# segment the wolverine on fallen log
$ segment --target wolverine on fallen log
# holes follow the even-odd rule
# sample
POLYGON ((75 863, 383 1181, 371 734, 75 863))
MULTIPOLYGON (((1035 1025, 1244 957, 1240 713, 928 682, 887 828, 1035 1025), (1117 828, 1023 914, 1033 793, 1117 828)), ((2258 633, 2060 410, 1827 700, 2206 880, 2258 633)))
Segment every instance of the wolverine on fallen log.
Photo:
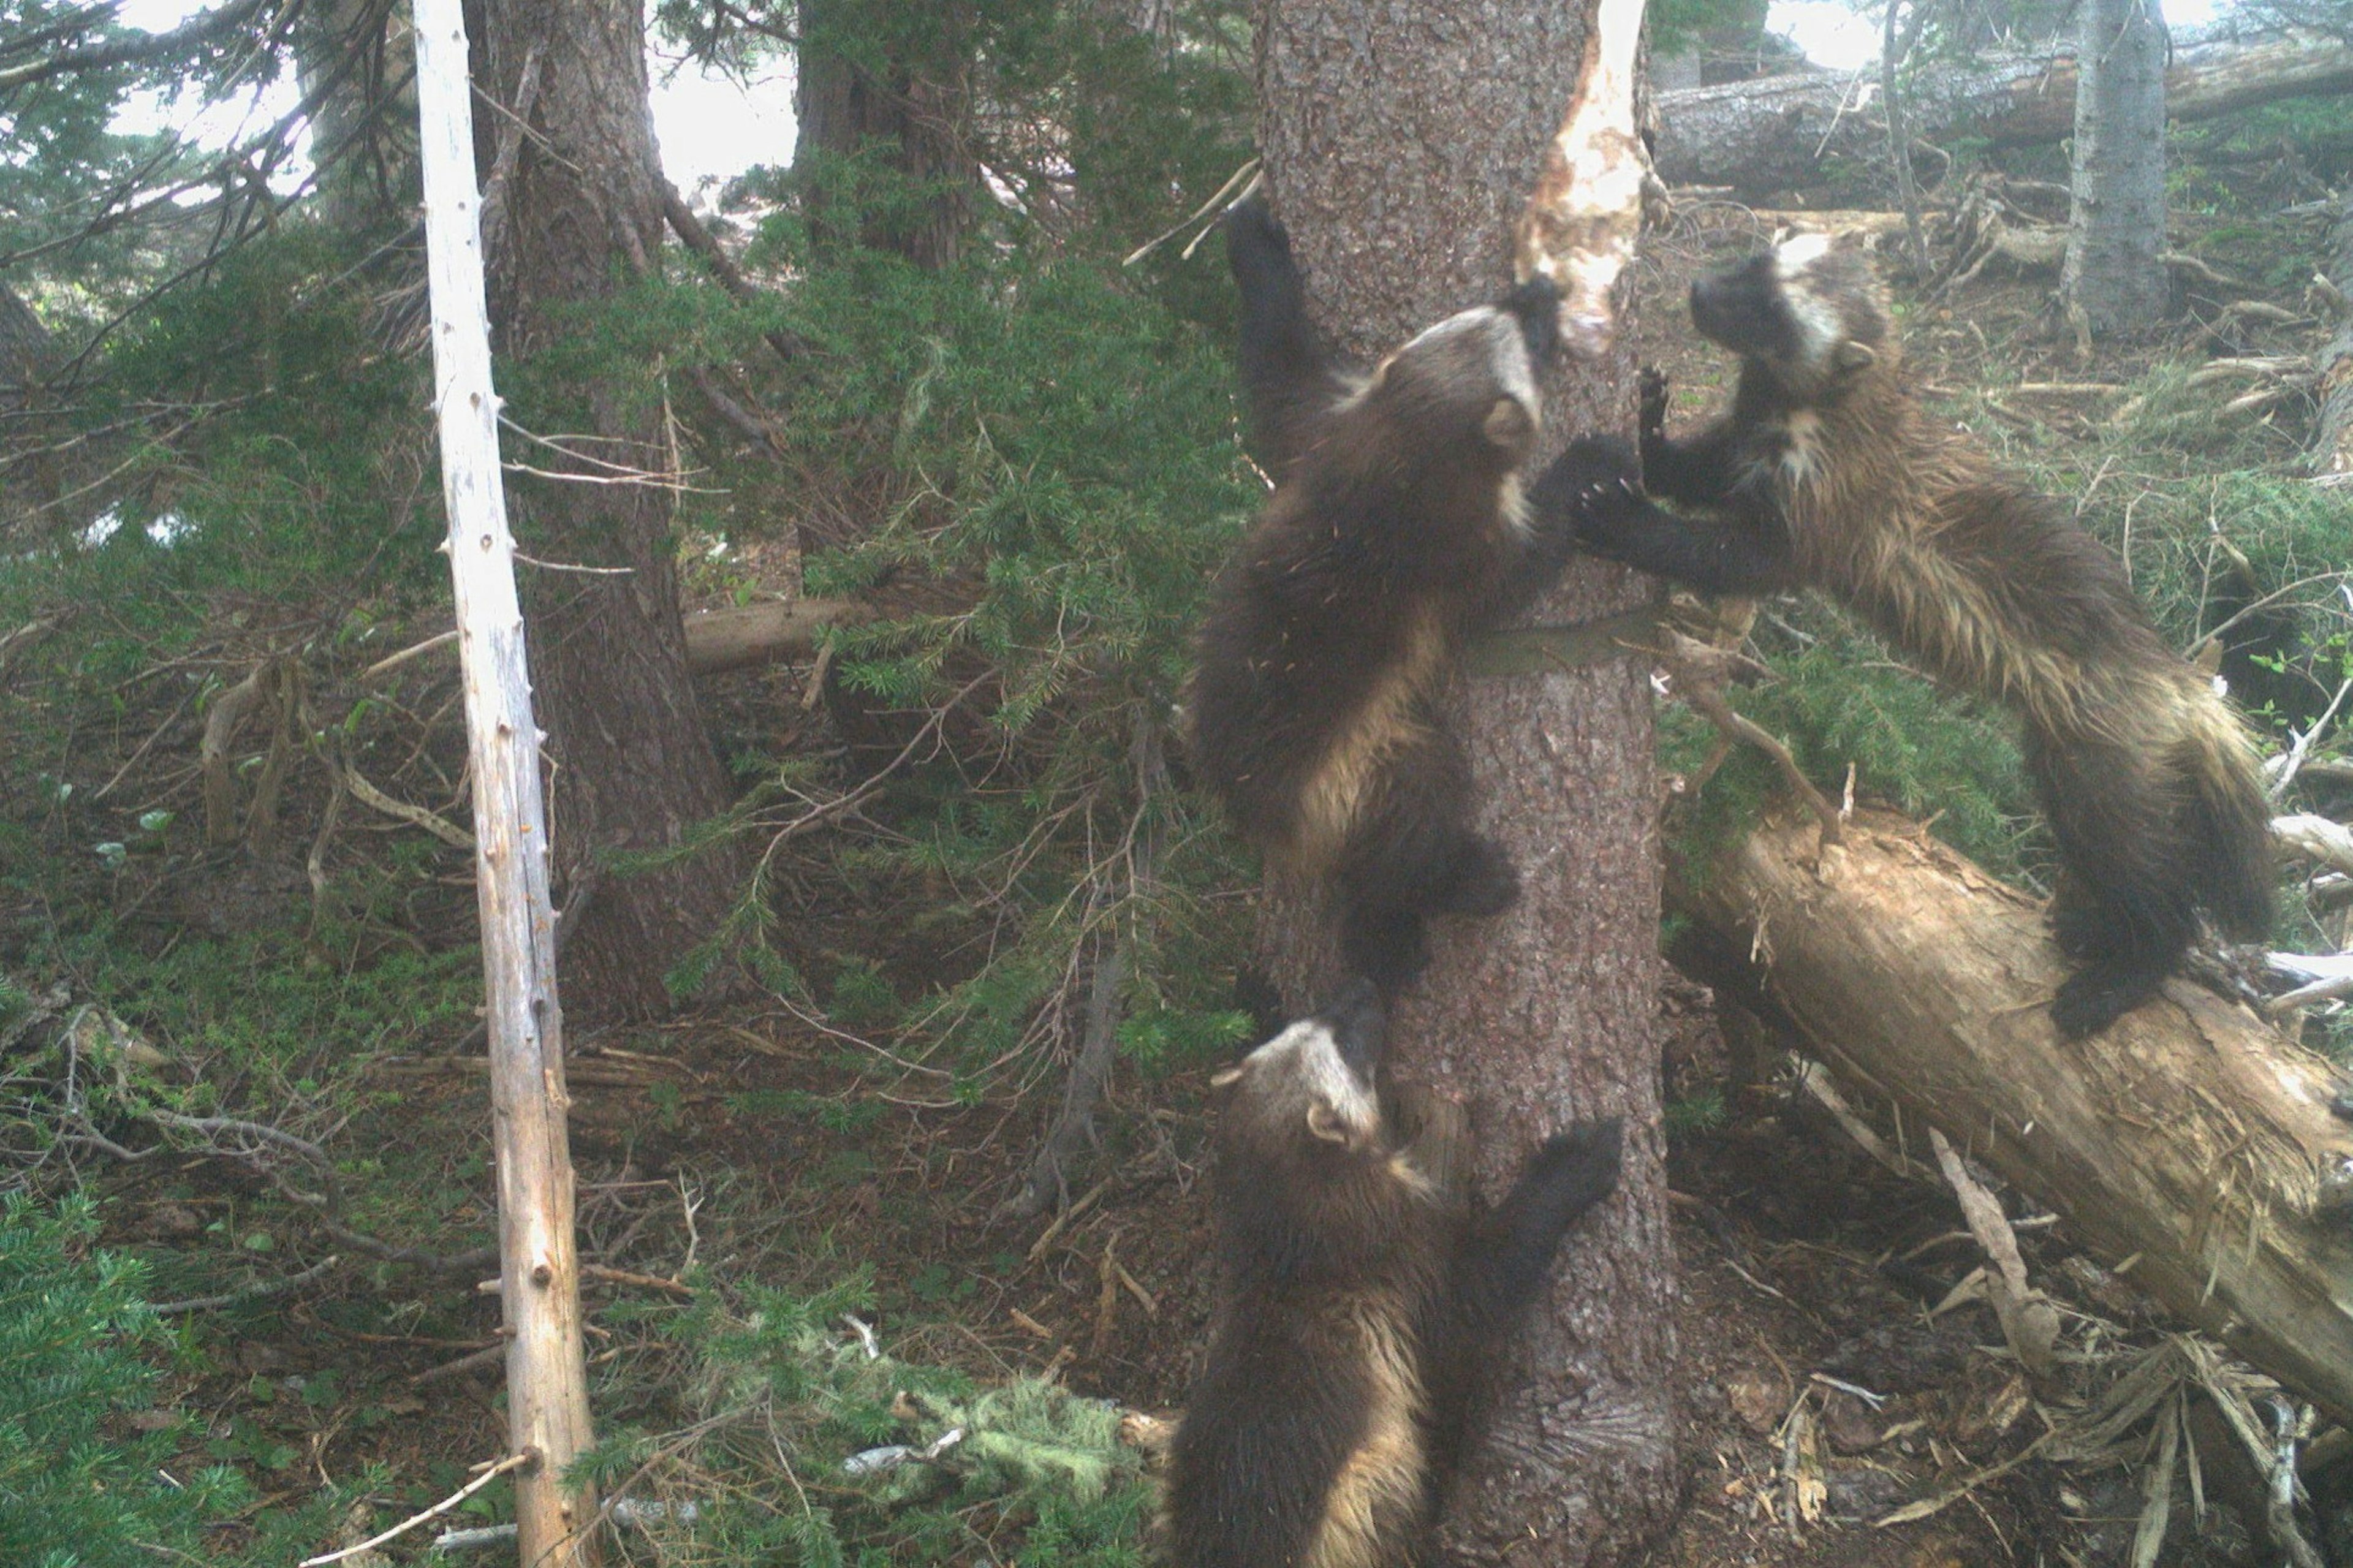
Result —
POLYGON ((1758 595, 1813 585, 1841 599, 1939 679, 2011 706, 2024 721, 2026 762, 2063 863, 2052 916, 2059 945, 2083 966, 2058 988, 2052 1017, 2070 1037, 2098 1031, 2152 995, 2194 941, 2201 910, 2229 935, 2259 938, 2269 926, 2268 812, 2247 731, 2211 681, 2161 640, 2116 560, 2055 501, 1998 472, 1968 436, 1923 410, 1905 373, 1884 290, 1859 247, 1806 234, 1694 284, 1690 310, 1699 332, 1741 357, 1739 381, 1728 413, 1685 440, 1665 435, 1665 379, 1645 372, 1641 455, 1650 492, 1694 513, 1599 509, 1580 516, 1587 548, 1712 594, 1758 595))

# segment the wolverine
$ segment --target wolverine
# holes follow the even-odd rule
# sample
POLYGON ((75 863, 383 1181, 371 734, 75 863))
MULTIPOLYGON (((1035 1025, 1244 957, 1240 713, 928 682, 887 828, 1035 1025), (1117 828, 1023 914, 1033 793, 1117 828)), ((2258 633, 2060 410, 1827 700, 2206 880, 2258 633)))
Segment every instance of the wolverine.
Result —
POLYGON ((1640 453, 1649 494, 1688 511, 1592 510, 1578 516, 1586 548, 1710 594, 1754 595, 1810 585, 1842 602, 1941 681, 2007 705, 2023 721, 2025 761, 2062 858, 2052 915, 2057 942, 2080 963, 2053 1000, 2053 1023, 2070 1038, 2097 1032, 2154 994, 2195 939, 2201 910, 2227 935, 2254 939, 2269 929, 2268 812, 2249 734, 2211 682, 2161 639, 2116 560, 2056 501, 1999 472, 1968 436, 1922 409, 1904 369, 1887 299, 1866 255, 1848 242, 1801 234, 1694 284, 1689 309, 1699 333, 1740 358, 1730 410, 1686 439, 1666 436, 1667 383, 1655 370, 1644 374, 1640 453))
POLYGON ((1278 868, 1320 879, 1334 890, 1344 960, 1390 994, 1410 982, 1426 963, 1425 918, 1432 914, 1494 915, 1517 897, 1517 870, 1498 845, 1472 827, 1472 770, 1447 716, 1464 645, 1542 592, 1574 552, 1579 516, 1637 508, 1630 443, 1588 436, 1535 476, 1527 476, 1542 421, 1538 379, 1558 343, 1558 296, 1542 278, 1426 329, 1367 371, 1328 355, 1313 329, 1287 235, 1259 198, 1229 212, 1223 230, 1242 306, 1240 358, 1255 451, 1276 484, 1271 499, 1212 589, 1187 703, 1189 759, 1238 829, 1278 868))
POLYGON ((1376 1086, 1384 1026, 1376 990, 1361 976, 1325 1011, 1291 1025, 1213 1080, 1219 1090, 1213 1210, 1221 1290, 1210 1350, 1172 1443, 1162 1526, 1173 1568, 1417 1568, 1425 1563, 1440 1499, 1490 1387, 1484 1374, 1546 1280, 1567 1229, 1616 1187, 1622 1155, 1619 1120, 1580 1122, 1544 1142, 1504 1200, 1478 1214, 1440 1178, 1431 1136, 1399 1141, 1376 1086))

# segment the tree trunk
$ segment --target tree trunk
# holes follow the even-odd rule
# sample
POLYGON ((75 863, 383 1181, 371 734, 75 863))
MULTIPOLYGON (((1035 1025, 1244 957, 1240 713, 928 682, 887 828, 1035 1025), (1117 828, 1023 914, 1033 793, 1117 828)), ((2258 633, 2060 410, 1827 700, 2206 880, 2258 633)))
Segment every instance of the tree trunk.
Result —
MULTIPOLYGON (((1804 187, 1821 179, 1824 163, 1833 159, 1884 167, 1886 128, 1876 104, 1857 106, 1852 73, 1803 72, 1721 86, 1662 92, 1656 99, 1655 155, 1660 176, 1672 184, 1727 185, 1754 195, 1804 187)), ((2074 133, 2077 74, 2072 57, 2038 53, 1998 55, 1915 71, 1908 106, 1914 136, 1934 142, 1971 136, 2000 145, 2047 145, 2074 133)), ((2353 91, 2353 47, 2335 39, 2296 39, 2252 46, 2218 44, 2178 50, 2165 71, 2165 113, 2175 121, 2206 120, 2279 99, 2353 91)))
POLYGON ((954 261, 969 224, 976 170, 965 142, 970 94, 965 0, 936 7, 903 3, 880 8, 846 0, 799 0, 795 170, 812 231, 822 245, 852 244, 892 252, 930 270, 954 261), (872 195, 828 189, 844 162, 854 155, 871 160, 906 186, 872 195), (847 195, 860 211, 854 229, 845 232, 827 216, 847 195))
POLYGON ((2076 99, 2071 216, 2061 284, 2061 301, 2079 332, 2105 333, 2145 327, 2165 315, 2171 302, 2171 281, 2166 266, 2165 117, 2167 35, 2157 0, 2084 0, 2079 47, 2082 78, 2076 99))
POLYGON ((382 0, 323 0, 301 11, 292 37, 301 92, 319 100, 311 121, 313 158, 322 160, 317 184, 319 208, 331 226, 349 233, 412 216, 419 198, 416 144, 417 96, 413 75, 415 47, 406 6, 382 0))
POLYGON ((2316 447, 2316 468, 2319 475, 2334 477, 2337 483, 2353 484, 2353 189, 2341 195, 2330 242, 2328 278, 2337 293, 2337 329, 2323 357, 2323 402, 2316 447))
POLYGON ((1676 879, 1671 899, 1699 935, 1689 967, 1734 994, 1750 984, 1873 1110, 1891 1106, 1916 1156, 1924 1121, 2066 1217, 2075 1235, 2110 1268, 2135 1258, 2128 1277, 2172 1311, 2343 1421, 2353 1412, 2353 1232, 2325 1194, 2353 1161, 2353 1131, 2328 1110, 2336 1073, 2240 1006, 2183 979, 2095 1037, 2063 1042, 2049 1020, 2048 1000, 2066 972, 2037 902, 2003 886, 1894 813, 1862 812, 1816 863, 1817 831, 1810 818, 1772 820, 1695 878, 1676 879))
MULTIPOLYGON (((1506 1352, 1493 1426, 1449 1506, 1445 1546, 1456 1561, 1580 1566, 1625 1559, 1672 1517, 1679 1481, 1672 1395, 1673 1270, 1665 1215, 1653 1032, 1657 883, 1651 710, 1645 670, 1619 661, 1574 673, 1479 681, 1460 713, 1484 801, 1483 824, 1519 860, 1525 891, 1516 907, 1493 921, 1439 921, 1428 977, 1393 1021, 1392 1070, 1467 1103, 1479 1142, 1476 1184, 1492 1200, 1543 1136, 1576 1119, 1620 1112, 1628 1121, 1627 1164, 1619 1196, 1580 1227, 1524 1342, 1506 1352)), ((1460 308, 1493 298, 1509 282, 1514 228, 1577 74, 1591 9, 1520 0, 1465 16, 1385 0, 1269 0, 1258 26, 1261 142, 1272 195, 1292 233, 1319 319, 1338 346, 1373 357, 1460 308)), ((1271 888, 1262 936, 1287 1003, 1303 1007, 1331 982, 1330 938, 1313 899, 1271 888)), ((1554 443, 1571 431, 1630 424, 1633 384, 1629 330, 1604 363, 1565 368, 1546 390, 1554 443)), ((1641 586, 1620 568, 1583 563, 1539 609, 1545 622, 1584 621, 1634 603, 1641 586)))
MULTIPOLYGON (((673 466, 656 411, 639 388, 574 371, 557 387, 532 375, 533 358, 578 330, 566 316, 611 298, 624 277, 654 268, 664 226, 648 104, 643 23, 637 0, 490 0, 485 8, 486 89, 511 110, 526 97, 530 134, 509 138, 514 159, 504 203, 495 314, 509 391, 518 423, 543 432, 580 432, 600 463, 661 474, 673 466)), ((571 886, 594 855, 660 852, 727 807, 731 796, 689 679, 678 603, 670 494, 657 486, 610 482, 613 469, 573 463, 560 453, 535 447, 533 467, 591 473, 607 482, 567 483, 516 474, 508 496, 522 550, 541 563, 525 574, 534 672, 554 768, 554 839, 571 886), (624 570, 588 574, 570 566, 624 570)), ((625 876, 606 875, 562 956, 575 1014, 642 1016, 667 1006, 662 977, 693 943, 712 934, 738 890, 735 856, 716 850, 625 876)))
POLYGON ((426 223, 440 462, 472 784, 476 876, 499 1201, 501 1319, 505 1329, 509 1456, 522 1462, 513 1479, 521 1560, 554 1568, 593 1568, 599 1563, 596 1489, 565 1475, 594 1441, 583 1345, 574 1172, 568 1142, 563 1010, 558 994, 549 834, 512 536, 504 501, 475 173, 467 37, 459 0, 417 0, 421 86, 420 174, 430 182, 426 223))

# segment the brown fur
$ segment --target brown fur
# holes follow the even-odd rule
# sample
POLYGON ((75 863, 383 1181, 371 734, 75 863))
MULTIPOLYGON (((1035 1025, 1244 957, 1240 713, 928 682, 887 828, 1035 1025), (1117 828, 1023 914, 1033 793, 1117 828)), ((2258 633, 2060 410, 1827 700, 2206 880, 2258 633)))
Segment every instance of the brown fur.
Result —
POLYGON ((1479 1215, 1426 1170, 1419 1144, 1398 1145, 1373 1087, 1381 1021, 1370 984, 1362 984, 1331 1012, 1287 1028, 1219 1079, 1215 1203, 1222 1291, 1208 1355, 1172 1446, 1162 1528, 1174 1568, 1414 1568, 1424 1561, 1444 1485, 1462 1450, 1491 1344, 1510 1329, 1540 1286, 1567 1226, 1613 1187, 1619 1163, 1618 1123, 1586 1123, 1546 1142, 1504 1205, 1479 1215))
POLYGON ((1728 415, 1684 441, 1664 436, 1664 382, 1646 376, 1643 459, 1652 492, 1713 514, 1705 521, 1658 513, 1643 527, 1588 536, 1594 548, 1711 591, 1749 593, 1810 584, 1841 599, 1940 680, 2009 705, 2024 720, 2028 763, 2061 848, 2065 875, 2054 912, 2062 944, 2089 963, 2062 991, 2053 1016, 2070 1035, 2097 1029, 2151 994, 2193 939, 2200 908, 2232 934, 2258 937, 2268 926, 2267 814, 2247 732, 2210 681, 2163 643, 2112 553, 2075 524, 2064 508, 1997 470, 1970 437, 1921 408, 1903 364, 1884 292, 1862 254, 1806 239, 1701 281, 1692 309, 1702 331, 1742 355, 1742 376, 1728 415))
POLYGON ((1569 554, 1580 510, 1630 503, 1631 451, 1594 438, 1573 446, 1527 494, 1520 478, 1535 449, 1541 408, 1535 382, 1556 340, 1556 298, 1541 280, 1420 332, 1368 374, 1345 368, 1324 354, 1306 320, 1303 286, 1282 228, 1256 199, 1237 206, 1225 222, 1229 260, 1243 300, 1240 357, 1258 452, 1278 488, 1213 588, 1198 639, 1198 667, 1187 698, 1189 758, 1236 827, 1278 868, 1332 887, 1345 963, 1391 993, 1410 982, 1425 960, 1424 920, 1432 913, 1495 914, 1516 896, 1516 872, 1499 847, 1472 829, 1470 763, 1447 721, 1464 642, 1547 585, 1569 554))

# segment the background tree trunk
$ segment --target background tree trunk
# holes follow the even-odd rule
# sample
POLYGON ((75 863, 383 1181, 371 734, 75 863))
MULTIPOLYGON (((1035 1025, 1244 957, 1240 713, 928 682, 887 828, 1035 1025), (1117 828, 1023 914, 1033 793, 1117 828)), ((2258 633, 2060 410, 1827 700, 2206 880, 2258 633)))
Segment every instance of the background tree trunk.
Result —
POLYGON ((969 30, 965 0, 941 5, 909 4, 878 6, 844 0, 799 0, 795 167, 813 231, 823 242, 888 250, 928 269, 954 261, 970 222, 970 200, 976 172, 965 140, 970 89, 965 39, 969 30), (825 187, 839 160, 860 154, 909 184, 904 192, 880 192, 884 200, 860 199, 860 219, 851 233, 837 232, 825 215, 840 197, 825 187))
POLYGON ((2157 0, 2084 0, 2073 167, 2073 202, 2061 287, 2063 303, 2080 331, 2105 332, 2146 326, 2160 318, 2170 304, 2171 282, 2161 255, 2166 248, 2165 112, 2167 36, 2157 0))
MULTIPOLYGON (((1490 1439, 1465 1474, 1445 1526, 1448 1550, 1460 1561, 1582 1566, 1623 1559, 1671 1519, 1678 1494, 1672 1397, 1673 1271, 1664 1209, 1653 1034, 1657 898, 1651 708, 1644 670, 1622 661, 1570 675, 1480 681, 1468 695, 1463 719, 1484 801, 1483 824, 1519 858, 1525 890, 1519 906, 1493 922, 1440 921, 1432 969, 1393 1024, 1395 1076, 1466 1101, 1480 1146, 1475 1179, 1494 1197, 1542 1137, 1574 1119, 1615 1112, 1628 1119, 1627 1165, 1620 1194, 1577 1231, 1531 1332, 1512 1351, 1490 1439)), ((1579 68, 1589 11, 1525 0, 1463 13, 1386 0, 1269 0, 1258 26, 1261 147, 1276 208, 1290 226, 1319 320, 1349 353, 1373 356, 1455 310, 1495 296, 1508 282, 1514 232, 1579 68)), ((1304 1005, 1331 980, 1328 937, 1314 902, 1271 889, 1263 935, 1287 1003, 1304 1005)), ((1630 331, 1606 364, 1567 367, 1547 389, 1551 434, 1630 424, 1632 387, 1630 331)), ((1626 607, 1640 596, 1635 581, 1619 568, 1585 563, 1540 608, 1543 621, 1577 621, 1626 607)))
MULTIPOLYGON (((591 432, 601 460, 658 473, 673 468, 657 416, 639 389, 575 373, 567 376, 560 401, 543 384, 522 397, 533 356, 577 329, 566 313, 611 297, 625 277, 655 266, 664 227, 648 100, 643 25, 638 0, 490 0, 485 8, 486 88, 512 111, 530 65, 527 121, 503 197, 505 256, 492 258, 501 289, 492 305, 501 354, 522 372, 501 371, 518 422, 543 432, 591 432)), ((614 576, 533 567, 523 577, 540 709, 555 764, 553 834, 569 885, 599 851, 660 851, 726 807, 731 796, 689 679, 679 611, 670 493, 647 485, 563 483, 515 474, 508 495, 522 551, 543 563, 628 569, 614 576)), ((666 1007, 663 975, 691 944, 710 934, 739 889, 734 856, 712 852, 629 876, 606 875, 563 952, 565 993, 575 1016, 645 1015, 666 1007)), ((568 460, 540 447, 533 465, 562 469, 568 460)))
POLYGON ((319 209, 332 226, 350 232, 391 220, 408 221, 420 198, 416 142, 417 93, 414 79, 415 48, 407 6, 390 0, 323 0, 302 10, 293 34, 297 77, 303 94, 319 96, 311 124, 313 156, 332 159, 318 174, 319 209))
MULTIPOLYGON (((2318 474, 2339 477, 2337 483, 2353 483, 2353 304, 2340 302, 2337 330, 2323 356, 2323 403, 2316 446, 2316 467, 2318 474)), ((2339 196, 2338 208, 2330 240, 2328 278, 2342 300, 2353 300, 2353 189, 2339 196)))

